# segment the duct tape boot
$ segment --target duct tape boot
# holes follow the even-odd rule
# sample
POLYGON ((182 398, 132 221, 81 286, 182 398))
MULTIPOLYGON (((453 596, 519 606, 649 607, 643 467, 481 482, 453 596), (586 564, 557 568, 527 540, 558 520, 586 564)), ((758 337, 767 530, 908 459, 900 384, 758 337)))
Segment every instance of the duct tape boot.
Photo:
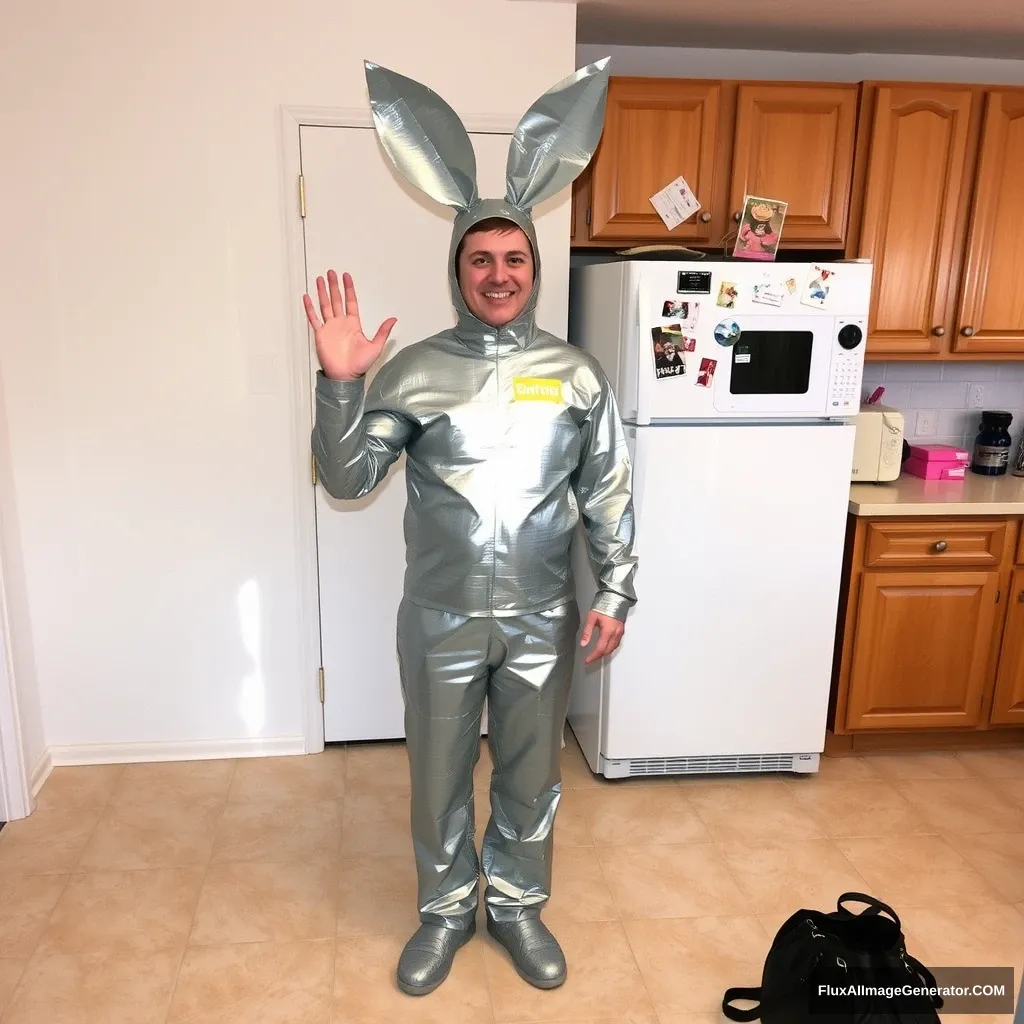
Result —
POLYGON ((526 981, 537 988, 552 989, 562 985, 566 977, 566 963, 561 949, 556 939, 538 917, 509 921, 494 921, 488 916, 487 930, 509 953, 517 973, 526 981))
POLYGON ((447 977, 451 969, 456 952, 471 939, 475 932, 475 921, 471 921, 469 929, 451 929, 432 924, 422 924, 403 949, 398 966, 398 985, 403 992, 416 996, 426 995, 435 990, 447 977))

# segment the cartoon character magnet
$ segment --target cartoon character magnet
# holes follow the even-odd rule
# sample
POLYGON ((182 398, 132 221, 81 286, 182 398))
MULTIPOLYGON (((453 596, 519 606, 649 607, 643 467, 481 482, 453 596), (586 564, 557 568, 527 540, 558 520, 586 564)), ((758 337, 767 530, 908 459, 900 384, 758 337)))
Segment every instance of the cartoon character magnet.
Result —
POLYGON ((775 260, 788 204, 782 201, 751 196, 747 196, 733 253, 733 257, 760 260, 775 260))

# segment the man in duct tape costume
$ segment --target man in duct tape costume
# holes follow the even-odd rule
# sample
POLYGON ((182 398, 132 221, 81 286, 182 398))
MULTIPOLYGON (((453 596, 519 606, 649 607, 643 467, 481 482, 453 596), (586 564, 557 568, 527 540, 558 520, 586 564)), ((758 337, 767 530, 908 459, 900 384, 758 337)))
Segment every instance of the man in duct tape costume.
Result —
POLYGON ((367 62, 366 72, 375 126, 386 154, 411 183, 456 212, 449 254, 449 278, 457 325, 396 352, 364 388, 364 377, 379 355, 396 320, 386 320, 371 340, 363 334, 352 279, 344 275, 344 302, 336 273, 317 279, 319 310, 304 296, 321 366, 316 382, 316 419, 311 441, 323 487, 336 498, 356 499, 374 490, 403 451, 407 454, 407 568, 397 636, 411 782, 411 820, 421 925, 403 950, 398 967, 398 984, 411 995, 431 992, 447 977, 456 952, 475 932, 479 872, 474 833, 473 770, 479 755, 481 713, 487 697, 492 758, 491 817, 481 844, 488 932, 508 951, 519 974, 535 986, 552 989, 566 978, 564 955, 539 916, 550 895, 553 825, 561 791, 560 752, 580 620, 570 562, 571 536, 581 516, 600 587, 579 637, 592 662, 616 649, 635 598, 631 472, 620 416, 608 380, 593 357, 538 328, 535 321, 541 264, 531 209, 569 184, 585 168, 600 138, 607 90, 607 60, 583 68, 545 93, 523 117, 510 145, 505 199, 481 199, 477 194, 475 157, 466 129, 447 103, 423 85, 367 62))

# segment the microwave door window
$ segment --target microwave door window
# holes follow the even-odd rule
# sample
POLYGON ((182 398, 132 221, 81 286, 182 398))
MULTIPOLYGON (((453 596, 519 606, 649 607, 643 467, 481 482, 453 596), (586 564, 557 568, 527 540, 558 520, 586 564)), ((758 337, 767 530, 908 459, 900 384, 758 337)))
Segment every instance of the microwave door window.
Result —
POLYGON ((809 387, 814 332, 794 330, 780 331, 744 330, 732 347, 731 361, 730 392, 735 395, 806 395, 809 387))

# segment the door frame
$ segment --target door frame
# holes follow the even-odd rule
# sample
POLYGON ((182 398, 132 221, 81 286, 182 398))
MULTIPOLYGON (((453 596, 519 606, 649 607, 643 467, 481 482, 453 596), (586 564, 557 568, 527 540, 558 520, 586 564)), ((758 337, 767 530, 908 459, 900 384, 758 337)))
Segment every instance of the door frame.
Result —
MULTIPOLYGON (((299 581, 298 613, 303 643, 298 669, 303 702, 303 719, 306 753, 315 753, 324 750, 324 710, 319 695, 322 625, 320 612, 316 502, 313 488, 310 437, 315 418, 313 395, 315 351, 301 301, 307 282, 304 221, 300 208, 301 145, 300 134, 302 127, 356 128, 372 129, 375 125, 369 108, 281 105, 278 125, 284 238, 285 243, 286 381, 291 397, 295 484, 293 494, 299 581)), ((519 116, 482 113, 459 115, 468 133, 513 134, 519 122, 519 116)))
POLYGON ((27 817, 34 808, 34 800, 30 791, 19 712, 7 596, 2 562, 0 562, 0 821, 8 822, 27 817))

